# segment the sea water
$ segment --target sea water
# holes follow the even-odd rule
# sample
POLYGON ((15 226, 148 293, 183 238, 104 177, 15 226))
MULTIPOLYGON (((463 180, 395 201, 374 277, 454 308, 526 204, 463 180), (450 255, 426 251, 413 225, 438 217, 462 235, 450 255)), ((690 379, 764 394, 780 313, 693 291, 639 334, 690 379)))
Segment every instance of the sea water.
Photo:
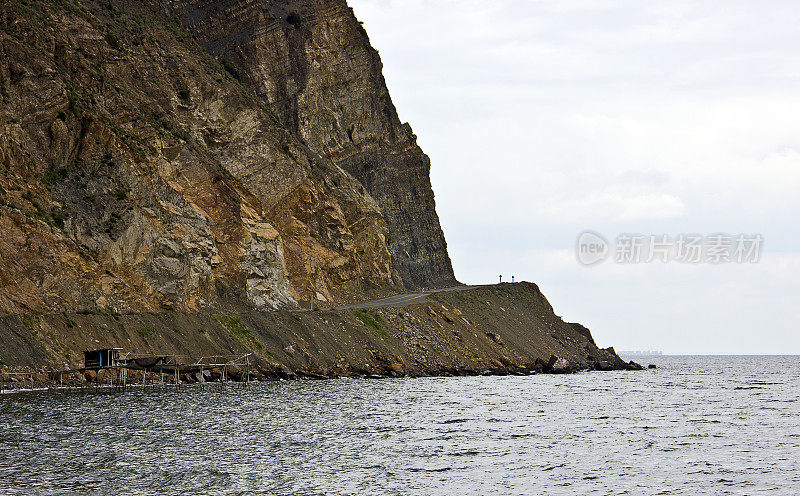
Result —
POLYGON ((258 383, 245 387, 215 385, 130 389, 125 392, 66 391, 5 394, 0 397, 0 495, 316 495, 346 495, 625 494, 638 495, 661 494, 800 494, 800 357, 675 357, 665 356, 645 359, 659 368, 635 372, 600 372, 560 375, 429 378, 370 380, 351 379, 258 383))

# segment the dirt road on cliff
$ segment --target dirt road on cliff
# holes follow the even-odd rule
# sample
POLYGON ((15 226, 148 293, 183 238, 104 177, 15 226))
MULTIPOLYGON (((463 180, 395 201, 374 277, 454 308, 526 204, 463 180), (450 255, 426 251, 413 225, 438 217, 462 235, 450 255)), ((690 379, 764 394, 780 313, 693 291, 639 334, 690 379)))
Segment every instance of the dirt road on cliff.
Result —
POLYGON ((435 293, 463 291, 473 289, 481 286, 474 285, 472 286, 460 286, 410 293, 400 294, 373 301, 362 302, 357 304, 341 306, 332 308, 336 310, 357 309, 365 309, 380 308, 398 306, 402 306, 413 303, 419 302, 425 299, 430 295, 435 293))

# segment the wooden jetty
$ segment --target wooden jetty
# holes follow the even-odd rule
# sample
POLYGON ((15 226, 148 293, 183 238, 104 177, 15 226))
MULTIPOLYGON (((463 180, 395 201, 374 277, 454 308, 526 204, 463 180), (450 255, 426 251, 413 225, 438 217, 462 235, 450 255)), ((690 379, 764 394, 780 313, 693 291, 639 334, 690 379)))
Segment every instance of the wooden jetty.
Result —
POLYGON ((97 350, 84 351, 84 366, 76 369, 44 370, 36 372, 20 372, 0 371, 0 392, 34 389, 97 388, 112 388, 124 390, 129 386, 164 385, 170 384, 180 388, 182 384, 200 384, 213 383, 226 384, 233 381, 245 385, 250 384, 251 372, 250 353, 239 355, 222 355, 205 357, 192 361, 182 355, 161 355, 126 353, 119 347, 97 350))

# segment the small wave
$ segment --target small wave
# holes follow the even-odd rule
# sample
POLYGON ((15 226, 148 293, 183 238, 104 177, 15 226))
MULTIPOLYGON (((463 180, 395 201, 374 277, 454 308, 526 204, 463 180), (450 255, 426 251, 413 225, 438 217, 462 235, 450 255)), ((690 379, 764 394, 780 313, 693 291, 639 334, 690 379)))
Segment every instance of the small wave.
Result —
POLYGON ((480 452, 475 450, 469 450, 465 451, 452 453, 449 453, 449 456, 475 456, 480 454, 480 452))
POLYGON ((446 467, 430 469, 424 468, 415 468, 413 467, 408 469, 411 472, 416 472, 435 473, 446 472, 452 470, 452 467, 446 467))

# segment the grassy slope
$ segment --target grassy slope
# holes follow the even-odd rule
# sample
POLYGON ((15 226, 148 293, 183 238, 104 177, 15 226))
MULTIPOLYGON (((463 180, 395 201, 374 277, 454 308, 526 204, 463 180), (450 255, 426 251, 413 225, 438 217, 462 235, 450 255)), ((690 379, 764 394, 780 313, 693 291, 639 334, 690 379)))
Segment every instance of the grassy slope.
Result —
POLYGON ((99 314, 59 314, 40 316, 11 316, 0 319, 0 359, 10 366, 39 367, 80 366, 83 350, 115 346, 139 353, 186 355, 193 360, 216 354, 254 353, 259 369, 268 374, 287 368, 296 372, 331 375, 406 373, 429 374, 516 370, 540 368, 554 354, 576 365, 599 360, 613 361, 614 357, 596 347, 593 342, 554 314, 548 302, 534 284, 520 283, 438 294, 421 303, 404 307, 364 310, 303 312, 254 312, 242 314, 190 314, 176 313, 121 315, 99 314))

